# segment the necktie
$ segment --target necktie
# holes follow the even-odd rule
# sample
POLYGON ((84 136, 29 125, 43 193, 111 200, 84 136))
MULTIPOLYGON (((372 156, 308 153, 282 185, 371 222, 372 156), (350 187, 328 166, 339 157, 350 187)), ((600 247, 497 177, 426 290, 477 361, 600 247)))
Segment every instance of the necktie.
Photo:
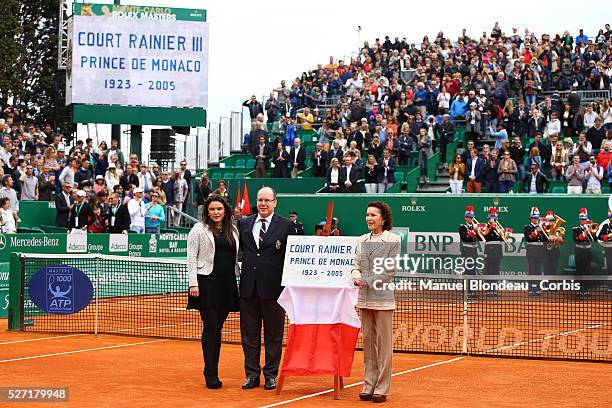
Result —
POLYGON ((147 178, 148 180, 147 174, 144 174, 144 189, 146 193, 149 189, 148 185, 148 181, 147 178))
POLYGON ((261 226, 259 236, 259 240, 260 246, 263 241, 265 236, 266 230, 266 221, 265 219, 261 219, 261 226))

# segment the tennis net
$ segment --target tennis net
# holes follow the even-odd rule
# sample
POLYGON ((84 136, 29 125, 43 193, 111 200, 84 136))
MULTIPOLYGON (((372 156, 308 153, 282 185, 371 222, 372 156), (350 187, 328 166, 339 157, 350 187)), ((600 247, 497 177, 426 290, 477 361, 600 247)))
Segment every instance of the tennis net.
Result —
MULTIPOLYGON (((393 325, 395 351, 534 358, 548 358, 569 360, 612 361, 612 282, 608 276, 508 276, 411 274, 395 278, 396 307, 393 325)), ((187 298, 187 261, 99 255, 52 255, 14 254, 11 264, 9 326, 12 330, 71 333, 101 333, 185 339, 199 339, 202 327, 198 312, 186 310, 187 298), (51 314, 39 308, 30 297, 29 284, 34 274, 47 266, 67 265, 80 269, 93 283, 93 298, 85 308, 73 314, 51 314)), ((224 327, 221 340, 232 343, 240 343, 239 313, 231 313, 224 327)))

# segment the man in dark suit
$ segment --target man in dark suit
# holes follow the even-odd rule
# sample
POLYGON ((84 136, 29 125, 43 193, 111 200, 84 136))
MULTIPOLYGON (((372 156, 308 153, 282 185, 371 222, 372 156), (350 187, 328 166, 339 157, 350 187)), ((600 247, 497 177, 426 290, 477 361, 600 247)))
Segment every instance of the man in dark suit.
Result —
POLYGON ((549 185, 549 180, 545 175, 540 172, 539 165, 536 163, 532 163, 530 169, 531 171, 525 177, 523 181, 523 191, 532 194, 541 194, 547 192, 549 185))
POLYGON ((389 150, 384 150, 384 157, 380 159, 378 163, 377 174, 378 193, 384 193, 388 187, 392 186, 395 182, 395 178, 394 174, 396 170, 396 165, 395 161, 391 156, 389 150))
POLYGON ((356 193, 360 192, 359 187, 357 183, 360 178, 361 169, 356 166, 353 162, 355 156, 353 152, 348 152, 344 157, 344 167, 341 168, 340 173, 340 179, 343 181, 340 187, 342 192, 349 193, 356 193))
POLYGON ((311 156, 312 168, 312 173, 313 177, 325 177, 326 173, 327 166, 329 155, 328 157, 328 153, 323 150, 322 143, 316 143, 316 149, 312 152, 311 156))
POLYGON ((111 193, 111 204, 110 208, 108 212, 108 217, 107 222, 109 233, 126 233, 130 230, 131 218, 127 206, 122 203, 122 199, 119 194, 115 193, 111 193))
POLYGON ((331 159, 336 158, 341 162, 343 161, 344 153, 340 146, 339 142, 335 140, 332 144, 332 146, 330 150, 329 151, 329 159, 331 163, 331 159))
POLYGON ((306 152, 305 148, 301 147, 301 139, 297 137, 294 141, 294 145, 291 149, 289 155, 289 159, 291 171, 291 178, 297 178, 298 171, 302 171, 305 170, 306 152))
POLYGON ((273 175, 274 178, 289 178, 289 170, 288 166, 289 160, 289 154, 283 147, 282 143, 278 142, 276 149, 273 154, 272 159, 274 164, 273 175))
POLYGON ((259 136, 259 143, 252 149, 251 153, 255 156, 256 164, 255 169, 257 178, 264 178, 268 176, 269 163, 272 153, 270 148, 266 141, 264 136, 259 136))
POLYGON ((72 185, 69 183, 65 183, 62 187, 62 191, 54 196, 54 200, 56 209, 56 218, 55 225, 61 227, 65 228, 69 228, 70 222, 70 213, 72 206, 73 202, 72 193, 72 185))
POLYGON ((70 224, 69 228, 74 229, 79 229, 86 232, 89 225, 93 223, 95 216, 92 208, 86 200, 86 192, 82 190, 78 190, 77 192, 75 201, 72 206, 70 212, 70 224))
POLYGON ((265 363, 263 370, 266 390, 276 389, 276 380, 281 358, 284 329, 285 313, 277 301, 282 289, 281 283, 287 238, 293 229, 291 221, 274 213, 277 204, 276 193, 270 187, 264 187, 257 192, 257 213, 241 221, 240 226, 240 246, 243 252, 243 259, 240 282, 240 316, 241 336, 245 362, 246 381, 242 386, 243 390, 259 387, 261 370, 260 359, 262 321, 264 326, 265 363))
POLYGON ((470 151, 470 159, 468 159, 465 171, 465 178, 467 181, 467 193, 480 193, 482 188, 482 180, 485 167, 485 163, 483 159, 478 156, 478 152, 475 148, 470 151))

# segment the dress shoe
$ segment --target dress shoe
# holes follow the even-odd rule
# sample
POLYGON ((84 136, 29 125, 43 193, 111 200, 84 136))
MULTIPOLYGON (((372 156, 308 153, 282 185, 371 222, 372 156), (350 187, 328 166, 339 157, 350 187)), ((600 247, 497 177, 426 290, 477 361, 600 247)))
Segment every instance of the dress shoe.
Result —
POLYGON ((360 393, 359 395, 359 399, 362 401, 371 401, 372 399, 372 394, 364 393, 360 393))
POLYGON ((264 389, 267 390, 272 390, 276 389, 276 382, 274 377, 270 377, 265 379, 264 389))
POLYGON ((387 398, 387 396, 385 395, 373 394, 372 397, 372 401, 375 403, 381 403, 386 402, 387 398))
POLYGON ((222 383, 219 379, 215 379, 217 380, 206 381, 206 388, 213 389, 218 389, 222 387, 222 383))
POLYGON ((246 381, 242 386, 242 389, 250 389, 255 388, 260 386, 260 382, 259 377, 248 377, 246 381))

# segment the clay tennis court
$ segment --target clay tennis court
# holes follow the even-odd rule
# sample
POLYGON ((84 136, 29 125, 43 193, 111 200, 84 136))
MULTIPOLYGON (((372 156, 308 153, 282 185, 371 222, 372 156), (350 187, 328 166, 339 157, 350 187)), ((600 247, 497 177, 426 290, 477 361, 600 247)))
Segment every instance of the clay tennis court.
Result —
MULTIPOLYGON (((223 344, 219 373, 224 384, 221 390, 208 390, 203 387, 201 349, 198 341, 160 339, 117 335, 64 334, 8 332, 6 318, 0 321, 0 386, 23 386, 70 387, 69 403, 53 403, 52 406, 97 407, 152 407, 156 406, 197 407, 212 405, 238 407, 269 406, 351 406, 369 403, 358 401, 362 369, 362 354, 356 351, 352 377, 345 379, 345 389, 340 392, 340 401, 333 401, 331 393, 332 378, 316 377, 289 377, 281 395, 259 389, 244 391, 240 387, 244 379, 241 346, 232 344, 223 344)), ((499 407, 532 406, 553 407, 608 407, 612 396, 609 385, 612 381, 612 364, 600 363, 511 359, 407 353, 395 353, 392 393, 385 406, 452 407, 494 406, 499 407)), ((17 406, 43 406, 48 404, 21 404, 17 406)))

